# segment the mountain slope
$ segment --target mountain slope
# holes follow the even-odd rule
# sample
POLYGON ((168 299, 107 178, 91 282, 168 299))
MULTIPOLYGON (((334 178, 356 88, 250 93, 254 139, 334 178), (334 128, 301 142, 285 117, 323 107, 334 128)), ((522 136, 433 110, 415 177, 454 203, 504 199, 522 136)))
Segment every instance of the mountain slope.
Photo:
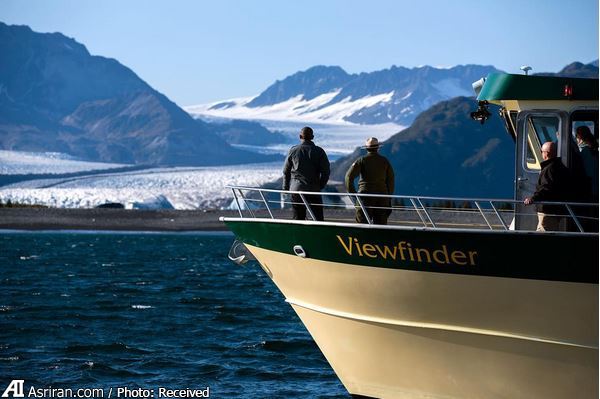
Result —
POLYGON ((271 132, 259 123, 241 120, 233 120, 226 123, 214 123, 213 125, 216 134, 230 144, 236 144, 260 146, 283 143, 287 142, 288 140, 284 135, 278 132, 271 132))
POLYGON ((194 120, 185 112, 163 95, 152 88, 132 71, 113 59, 90 55, 85 46, 59 33, 45 34, 37 33, 25 26, 9 26, 0 22, 0 94, 0 148, 11 150, 38 151, 53 151, 67 153, 89 160, 108 162, 174 165, 211 165, 241 163, 269 160, 273 158, 235 149, 215 134, 212 125, 194 120))
MULTIPOLYGON (((397 194, 428 196, 477 197, 512 198, 514 173, 514 143, 505 130, 499 117, 495 115, 482 125, 470 119, 469 113, 477 106, 474 98, 458 97, 451 100, 440 102, 418 116, 410 127, 396 134, 383 143, 380 152, 390 160, 394 169, 397 194)), ((364 150, 357 149, 350 155, 339 160, 332 165, 332 178, 343 181, 345 173, 356 159, 363 154, 364 150)))

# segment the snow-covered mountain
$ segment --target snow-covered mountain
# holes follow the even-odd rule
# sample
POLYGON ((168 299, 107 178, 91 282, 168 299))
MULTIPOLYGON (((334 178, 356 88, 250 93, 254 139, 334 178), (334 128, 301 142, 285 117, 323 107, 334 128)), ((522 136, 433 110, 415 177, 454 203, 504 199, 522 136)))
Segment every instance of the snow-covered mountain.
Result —
POLYGON ((198 118, 211 117, 263 120, 292 120, 310 123, 372 124, 393 123, 403 126, 409 126, 418 114, 441 101, 460 96, 473 96, 471 83, 498 70, 492 66, 462 65, 450 68, 437 68, 426 66, 411 69, 393 66, 388 69, 367 73, 349 74, 337 66, 317 66, 294 74, 274 83, 259 95, 254 97, 232 99, 213 103, 185 107, 186 111, 198 118))

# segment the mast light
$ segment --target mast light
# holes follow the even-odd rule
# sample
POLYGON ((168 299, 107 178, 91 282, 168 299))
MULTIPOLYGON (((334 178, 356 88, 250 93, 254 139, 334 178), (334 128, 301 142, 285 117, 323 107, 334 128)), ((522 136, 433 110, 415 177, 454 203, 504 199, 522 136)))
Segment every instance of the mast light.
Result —
POLYGON ((532 67, 527 65, 524 65, 519 68, 525 73, 526 77, 531 69, 532 71, 532 67))

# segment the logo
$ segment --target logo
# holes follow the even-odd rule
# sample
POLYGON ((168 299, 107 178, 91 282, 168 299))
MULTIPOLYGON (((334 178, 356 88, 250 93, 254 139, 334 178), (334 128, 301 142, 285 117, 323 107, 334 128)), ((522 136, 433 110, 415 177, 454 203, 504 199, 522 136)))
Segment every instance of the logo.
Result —
POLYGON ((11 382, 5 390, 2 395, 3 398, 9 397, 9 393, 12 392, 12 397, 15 398, 22 398, 25 396, 24 393, 24 380, 12 380, 11 382))

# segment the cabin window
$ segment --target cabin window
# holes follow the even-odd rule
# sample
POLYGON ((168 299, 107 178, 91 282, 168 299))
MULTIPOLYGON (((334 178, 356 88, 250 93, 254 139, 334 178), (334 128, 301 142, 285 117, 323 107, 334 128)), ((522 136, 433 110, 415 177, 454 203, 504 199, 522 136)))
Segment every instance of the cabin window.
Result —
POLYGON ((574 121, 572 127, 572 135, 574 139, 576 130, 579 126, 587 126, 594 135, 596 138, 598 135, 596 131, 595 133, 595 125, 594 121, 574 121))
POLYGON ((571 124, 569 145, 570 149, 568 166, 574 170, 583 173, 586 165, 586 160, 581 155, 576 136, 577 129, 581 126, 586 126, 593 135, 597 144, 598 140, 598 110, 576 110, 571 115, 571 124))
POLYGON ((587 126, 593 134, 597 142, 599 137, 598 128, 598 111, 574 111, 571 116, 572 125, 571 132, 572 138, 574 143, 576 143, 576 129, 580 126, 587 126))
POLYGON ((560 124, 560 119, 558 116, 540 115, 529 115, 525 125, 527 129, 523 139, 527 140, 525 147, 527 152, 524 158, 525 163, 524 167, 529 170, 541 170, 540 164, 543 159, 541 153, 541 146, 545 143, 550 141, 558 144, 557 150, 560 154, 560 142, 559 138, 560 124))
POLYGON ((577 144, 576 133, 577 128, 581 126, 587 126, 592 133, 596 137, 596 141, 598 141, 598 134, 596 128, 595 130, 595 125, 594 121, 573 121, 572 125, 571 134, 573 148, 577 148, 577 144))

